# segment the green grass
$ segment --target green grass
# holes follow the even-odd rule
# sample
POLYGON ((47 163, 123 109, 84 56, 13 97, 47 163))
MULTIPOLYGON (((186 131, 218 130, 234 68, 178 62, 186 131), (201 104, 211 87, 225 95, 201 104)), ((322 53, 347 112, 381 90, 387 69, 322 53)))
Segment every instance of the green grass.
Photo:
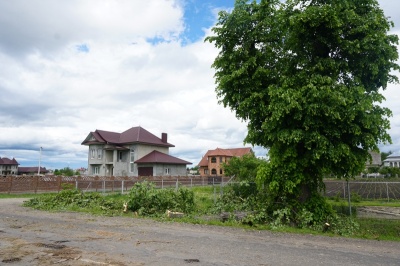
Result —
MULTIPOLYGON (((361 206, 372 206, 391 207, 400 207, 400 201, 393 200, 387 201, 387 199, 382 199, 380 200, 361 200, 357 202, 351 201, 351 206, 356 206, 354 207, 361 206)), ((331 204, 332 205, 336 205, 343 204, 348 205, 348 201, 344 199, 337 200, 331 199, 327 199, 327 202, 331 204)))
POLYGON ((378 219, 362 218, 356 219, 361 228, 356 232, 355 237, 362 238, 379 240, 394 241, 400 241, 400 220, 378 219))
MULTIPOLYGON (((387 200, 384 199, 380 200, 361 200, 357 202, 351 202, 353 216, 353 220, 359 224, 359 229, 354 233, 353 237, 369 239, 380 240, 400 241, 400 219, 387 219, 365 218, 358 218, 356 214, 357 212, 357 207, 371 206, 390 207, 400 207, 400 202, 392 200, 388 202, 387 200)), ((328 203, 330 203, 334 209, 340 213, 348 214, 348 201, 341 199, 339 201, 330 199, 328 199, 328 203)))
POLYGON ((214 188, 210 186, 211 187, 206 186, 208 187, 193 187, 190 189, 194 192, 195 196, 195 203, 197 208, 197 212, 200 214, 204 214, 213 206, 214 202, 214 188))
MULTIPOLYGON (((153 218, 161 221, 180 222, 198 224, 221 226, 228 226, 242 228, 250 230, 271 230, 271 226, 267 224, 259 224, 252 226, 243 224, 234 220, 229 220, 225 222, 220 221, 219 216, 215 214, 210 214, 210 209, 213 207, 215 198, 220 196, 220 187, 205 186, 207 187, 192 187, 191 189, 195 195, 195 201, 196 209, 195 213, 186 215, 182 218, 169 219, 163 215, 153 218)), ((400 241, 400 220, 361 218, 356 217, 357 207, 362 206, 373 206, 400 207, 400 201, 370 200, 362 200, 358 202, 351 202, 353 209, 353 221, 357 223, 359 227, 351 237, 368 239, 381 240, 400 241)), ((90 213, 95 215, 116 216, 127 216, 132 217, 134 213, 122 213, 123 208, 122 203, 127 200, 129 194, 111 193, 106 194, 101 194, 101 205, 89 204, 87 206, 62 205, 64 206, 52 206, 43 210, 54 211, 73 211, 90 213)), ((325 232, 308 229, 300 229, 293 227, 283 226, 272 230, 282 232, 304 234, 318 234, 330 236, 336 236, 331 232, 325 232)), ((47 198, 57 195, 59 193, 48 193, 44 194, 0 194, 0 198, 38 198, 42 197, 47 198)), ((346 213, 346 209, 348 209, 348 205, 347 201, 340 199, 339 201, 332 199, 328 199, 328 202, 336 209, 342 210, 342 213, 346 213)), ((89 199, 91 198, 90 193, 85 193, 89 199)))

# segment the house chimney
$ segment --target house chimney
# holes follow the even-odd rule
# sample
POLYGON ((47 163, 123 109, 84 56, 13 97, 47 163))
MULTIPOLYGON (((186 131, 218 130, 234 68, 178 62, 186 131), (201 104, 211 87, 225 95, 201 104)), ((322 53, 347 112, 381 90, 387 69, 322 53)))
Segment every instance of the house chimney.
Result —
POLYGON ((161 139, 163 143, 167 143, 167 133, 162 133, 161 139))

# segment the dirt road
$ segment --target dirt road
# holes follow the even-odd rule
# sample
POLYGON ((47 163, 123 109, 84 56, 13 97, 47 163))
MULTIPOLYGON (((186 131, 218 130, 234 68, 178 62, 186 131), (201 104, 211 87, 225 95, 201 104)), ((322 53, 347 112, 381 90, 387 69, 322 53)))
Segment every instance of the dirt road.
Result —
POLYGON ((22 199, 0 199, 0 265, 117 265, 121 266, 126 265, 400 265, 400 243, 396 242, 359 240, 306 235, 283 234, 264 231, 248 231, 232 228, 173 223, 162 223, 144 219, 121 217, 100 217, 71 212, 55 213, 44 212, 21 207, 22 199))

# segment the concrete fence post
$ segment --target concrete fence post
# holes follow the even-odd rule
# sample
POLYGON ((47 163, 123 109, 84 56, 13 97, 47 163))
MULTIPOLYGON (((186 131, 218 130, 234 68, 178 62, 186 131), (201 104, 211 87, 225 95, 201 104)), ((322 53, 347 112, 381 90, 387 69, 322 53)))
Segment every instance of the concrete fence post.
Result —
POLYGON ((213 183, 213 191, 214 189, 213 194, 214 198, 213 196, 214 200, 214 204, 216 204, 216 187, 214 185, 213 183))
POLYGON ((386 190, 388 203, 390 201, 389 192, 388 186, 388 182, 386 182, 386 190))
POLYGON ((61 176, 57 176, 57 192, 60 192, 61 188, 61 176))
POLYGON ((12 190, 13 182, 13 178, 15 178, 11 176, 7 177, 9 178, 9 185, 8 194, 10 194, 12 190))
POLYGON ((347 180, 348 197, 349 211, 350 217, 352 216, 352 212, 351 201, 350 190, 349 181, 347 180))
POLYGON ((39 180, 39 176, 34 176, 34 192, 36 195, 38 186, 39 180))

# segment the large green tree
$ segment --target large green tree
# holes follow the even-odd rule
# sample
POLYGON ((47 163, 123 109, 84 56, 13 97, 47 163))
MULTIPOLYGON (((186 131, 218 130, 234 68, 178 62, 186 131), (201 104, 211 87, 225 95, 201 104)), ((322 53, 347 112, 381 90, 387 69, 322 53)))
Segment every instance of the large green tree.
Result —
POLYGON ((270 198, 276 209, 289 206, 294 217, 301 209, 315 213, 315 222, 323 219, 329 213, 319 192, 324 188, 323 177, 327 175, 350 178, 358 174, 364 169, 370 150, 378 150, 378 143, 391 141, 388 134, 390 110, 379 105, 385 99, 380 92, 388 83, 397 82, 397 77, 390 71, 399 69, 397 48, 398 36, 389 34, 392 23, 385 16, 376 0, 287 0, 284 4, 277 0, 267 0, 255 1, 237 0, 232 12, 220 11, 218 23, 213 29, 214 35, 205 39, 215 44, 220 51, 214 62, 217 95, 223 105, 232 109, 238 118, 248 122, 248 132, 245 142, 266 147, 269 151, 270 163, 258 171, 258 180, 268 186, 270 198))

